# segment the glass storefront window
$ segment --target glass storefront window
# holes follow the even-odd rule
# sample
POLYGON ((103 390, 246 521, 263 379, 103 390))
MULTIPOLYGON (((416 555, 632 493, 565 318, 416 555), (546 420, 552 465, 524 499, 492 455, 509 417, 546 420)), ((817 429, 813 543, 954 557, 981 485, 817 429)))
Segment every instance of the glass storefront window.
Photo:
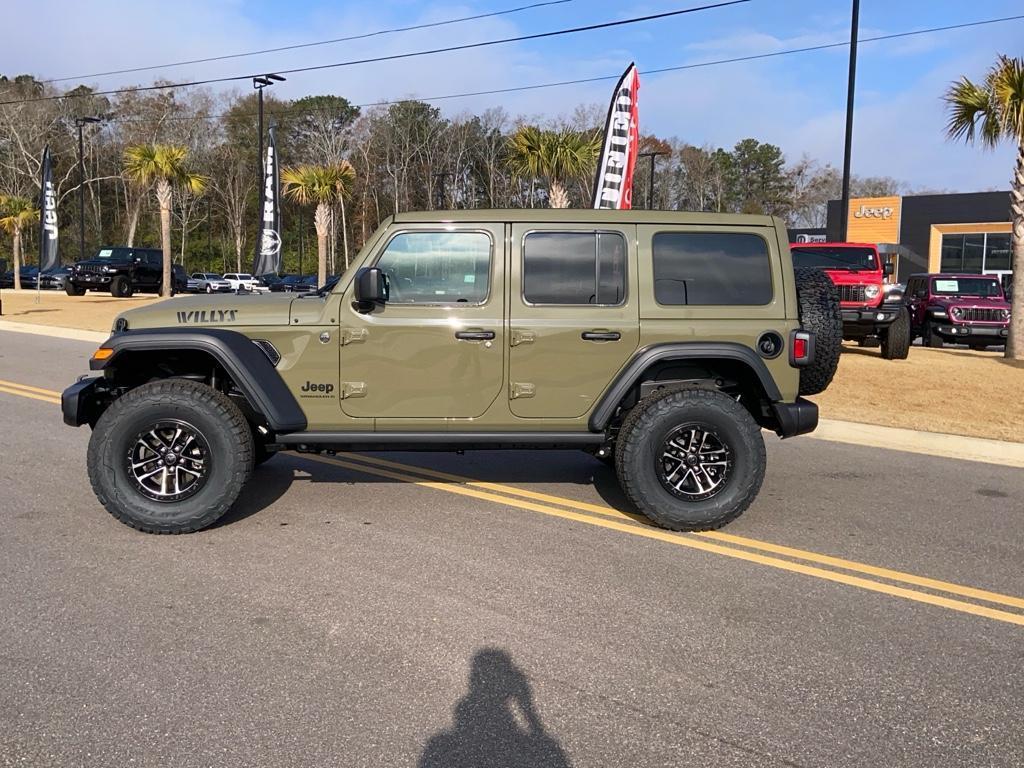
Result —
POLYGON ((975 233, 942 235, 940 271, 948 273, 959 273, 980 274, 984 272, 1010 270, 1011 257, 1010 234, 994 234, 975 233))
POLYGON ((963 271, 963 247, 964 235, 942 235, 942 241, 941 260, 940 271, 948 273, 957 273, 963 271))
POLYGON ((985 270, 989 271, 1004 270, 1011 270, 1011 235, 1007 234, 987 234, 985 261, 985 270))

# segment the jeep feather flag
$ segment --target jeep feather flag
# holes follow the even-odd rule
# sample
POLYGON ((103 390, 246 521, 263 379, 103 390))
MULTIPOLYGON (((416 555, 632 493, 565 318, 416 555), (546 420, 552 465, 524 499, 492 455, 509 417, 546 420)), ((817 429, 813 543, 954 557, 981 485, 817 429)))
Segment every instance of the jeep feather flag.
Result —
POLYGON ((281 271, 282 261, 281 220, 279 200, 280 185, 278 161, 274 126, 268 129, 268 142, 264 164, 264 178, 261 190, 261 224, 253 270, 253 274, 258 277, 271 273, 276 274, 281 271))
POLYGON ((635 64, 631 63, 617 85, 610 104, 603 145, 595 181, 593 209, 631 209, 632 184, 638 141, 638 101, 639 77, 635 64))
POLYGON ((50 152, 47 144, 44 150, 41 171, 41 186, 39 207, 40 213, 40 234, 39 269, 41 273, 54 268, 59 265, 58 248, 58 229, 56 192, 53 184, 50 152))

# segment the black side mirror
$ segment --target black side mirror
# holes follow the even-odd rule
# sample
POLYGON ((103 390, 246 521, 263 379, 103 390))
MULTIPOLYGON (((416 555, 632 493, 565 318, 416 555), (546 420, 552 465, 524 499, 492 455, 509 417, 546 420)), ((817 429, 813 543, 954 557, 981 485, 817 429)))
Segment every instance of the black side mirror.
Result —
POLYGON ((894 266, 892 262, 887 262, 884 264, 883 271, 885 276, 892 276, 895 271, 894 266))
POLYGON ((361 312, 370 312, 376 305, 386 303, 389 294, 386 276, 378 267, 360 268, 355 277, 355 284, 354 288, 356 309, 361 312))

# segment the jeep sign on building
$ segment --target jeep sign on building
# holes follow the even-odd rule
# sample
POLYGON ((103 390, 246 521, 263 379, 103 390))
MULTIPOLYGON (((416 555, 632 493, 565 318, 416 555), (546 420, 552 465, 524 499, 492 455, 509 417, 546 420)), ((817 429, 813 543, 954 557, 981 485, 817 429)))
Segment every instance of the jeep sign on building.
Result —
POLYGON ((843 241, 875 244, 883 254, 895 254, 898 281, 905 282, 909 274, 923 272, 975 273, 1002 276, 1010 273, 1010 201, 1008 192, 982 192, 978 193, 872 197, 850 199, 848 215, 848 229, 845 239, 840 231, 841 201, 829 201, 826 232, 827 241, 843 241))

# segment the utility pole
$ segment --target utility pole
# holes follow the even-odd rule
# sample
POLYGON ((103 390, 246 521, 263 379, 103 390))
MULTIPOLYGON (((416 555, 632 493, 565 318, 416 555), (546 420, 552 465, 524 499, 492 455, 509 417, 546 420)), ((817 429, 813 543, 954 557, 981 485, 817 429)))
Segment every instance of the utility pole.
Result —
POLYGON ((80 260, 84 261, 86 257, 85 253, 84 212, 84 196, 85 178, 84 163, 83 130, 84 125, 101 122, 101 118, 93 116, 75 118, 75 124, 78 134, 79 189, 79 224, 80 246, 80 260))
POLYGON ((667 152, 661 151, 652 151, 648 152, 638 153, 638 157, 650 157, 650 170, 647 209, 652 211, 654 207, 655 162, 657 157, 668 154, 667 152))
POLYGON ((212 214, 212 201, 208 196, 207 200, 208 226, 208 246, 207 269, 212 269, 213 260, 212 239, 212 227, 213 223, 212 214))
POLYGON ((858 36, 859 32, 859 14, 860 0, 852 0, 852 7, 848 80, 847 104, 843 171, 840 220, 840 237, 842 241, 846 241, 847 237, 850 189, 852 141, 858 36))
POLYGON ((304 249, 304 209, 300 207, 299 212, 299 265, 298 273, 301 278, 303 273, 302 268, 304 249))
POLYGON ((263 90, 277 82, 284 82, 286 78, 279 75, 269 73, 261 76, 253 77, 253 86, 258 92, 258 124, 259 146, 258 158, 259 178, 262 179, 264 171, 264 153, 263 149, 264 133, 264 103, 263 90))
POLYGON ((445 208, 446 192, 445 180, 449 177, 455 176, 452 172, 438 172, 433 175, 436 181, 435 188, 435 209, 442 210, 445 208))

